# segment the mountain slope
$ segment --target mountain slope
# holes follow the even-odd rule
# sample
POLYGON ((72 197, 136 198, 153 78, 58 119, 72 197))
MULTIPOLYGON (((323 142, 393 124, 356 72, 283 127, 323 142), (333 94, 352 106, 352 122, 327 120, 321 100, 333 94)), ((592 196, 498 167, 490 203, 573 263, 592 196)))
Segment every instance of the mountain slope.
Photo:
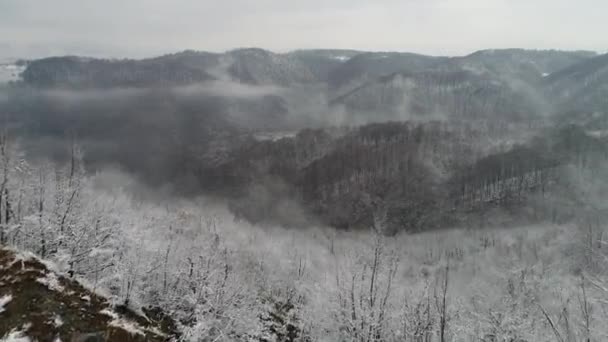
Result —
POLYGON ((23 80, 28 84, 43 87, 86 88, 135 87, 146 87, 164 85, 185 85, 213 80, 213 76, 200 68, 183 63, 178 59, 172 57, 167 60, 160 58, 141 60, 106 60, 67 56, 69 57, 55 57, 36 60, 29 63, 22 75, 23 80))
POLYGON ((435 57, 411 53, 379 52, 369 52, 356 55, 343 64, 332 70, 329 76, 329 85, 335 89, 351 89, 370 80, 383 76, 402 71, 414 72, 432 68, 447 60, 447 57, 435 57))
POLYGON ((34 340, 45 341, 61 340, 66 341, 102 340, 107 341, 166 341, 172 333, 169 321, 140 316, 127 309, 114 308, 102 297, 87 289, 75 281, 56 274, 42 262, 30 254, 20 254, 0 248, 0 337, 28 337, 34 340))
POLYGON ((228 70, 229 74, 236 80, 245 83, 261 85, 271 85, 288 86, 292 84, 314 82, 315 78, 314 74, 302 63, 297 59, 287 54, 277 54, 266 50, 255 48, 231 50, 223 56, 229 65, 228 70))
POLYGON ((500 49, 496 50, 482 50, 463 57, 456 57, 451 59, 447 65, 466 70, 479 74, 488 73, 511 81, 516 80, 523 81, 530 84, 537 84, 545 77, 565 68, 585 61, 595 56, 595 52, 585 51, 534 50, 516 49, 500 49))
POLYGON ((527 92, 511 87, 509 83, 487 74, 479 74, 464 70, 458 71, 429 71, 409 73, 403 72, 379 78, 367 83, 332 101, 333 106, 345 106, 345 112, 352 116, 355 121, 385 120, 432 119, 492 119, 516 122, 533 118, 539 113, 541 105, 527 92))
POLYGON ((22 76, 27 84, 45 87, 99 88, 116 87, 142 87, 186 85, 206 82, 220 79, 224 80, 230 78, 238 82, 259 85, 271 85, 286 86, 296 83, 304 83, 316 81, 315 75, 298 59, 288 54, 277 54, 263 49, 236 49, 222 54, 204 52, 188 51, 141 60, 110 60, 70 56, 45 58, 29 62, 22 76))
POLYGON ((330 73, 341 65, 345 63, 353 57, 363 52, 360 51, 352 50, 336 50, 319 49, 315 50, 299 50, 288 53, 292 56, 308 67, 311 73, 312 72, 316 79, 323 82, 329 82, 330 73))
POLYGON ((231 152, 223 163, 211 166, 200 175, 207 183, 207 189, 214 191, 225 190, 231 199, 231 209, 239 216, 254 222, 267 221, 293 225, 305 225, 309 219, 341 228, 358 228, 369 227, 380 210, 389 211, 390 228, 396 230, 402 229, 415 230, 443 225, 441 215, 428 216, 428 213, 439 210, 445 197, 439 186, 459 163, 465 163, 480 152, 474 148, 484 137, 471 130, 459 130, 437 121, 423 124, 390 122, 339 131, 321 130, 305 130, 295 136, 273 141, 253 142, 231 152))
POLYGON ((544 83, 544 86, 548 97, 552 98, 559 106, 561 111, 572 111, 593 113, 594 112, 608 113, 608 54, 604 54, 571 66, 553 74, 547 77, 544 83))

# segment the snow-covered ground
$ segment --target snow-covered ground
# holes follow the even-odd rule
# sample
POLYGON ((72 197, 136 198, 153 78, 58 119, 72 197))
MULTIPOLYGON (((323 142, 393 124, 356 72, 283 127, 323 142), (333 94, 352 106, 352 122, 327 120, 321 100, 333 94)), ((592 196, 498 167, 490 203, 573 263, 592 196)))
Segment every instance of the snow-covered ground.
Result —
POLYGON ((0 297, 0 313, 4 311, 4 306, 9 303, 12 299, 12 297, 9 293, 8 295, 3 295, 5 296, 0 297))
POLYGON ((590 130, 586 131, 587 134, 597 138, 603 138, 607 136, 608 136, 608 130, 590 130))
POLYGON ((334 59, 338 60, 343 62, 349 60, 350 58, 351 57, 340 55, 338 56, 334 56, 334 59))
POLYGON ((30 342, 31 340, 29 337, 25 336, 23 332, 22 331, 12 330, 7 336, 0 338, 0 342, 30 342))
POLYGON ((254 134, 254 138, 259 141, 263 141, 267 140, 276 141, 285 138, 291 138, 296 136, 297 132, 298 131, 270 131, 268 132, 258 132, 254 134))

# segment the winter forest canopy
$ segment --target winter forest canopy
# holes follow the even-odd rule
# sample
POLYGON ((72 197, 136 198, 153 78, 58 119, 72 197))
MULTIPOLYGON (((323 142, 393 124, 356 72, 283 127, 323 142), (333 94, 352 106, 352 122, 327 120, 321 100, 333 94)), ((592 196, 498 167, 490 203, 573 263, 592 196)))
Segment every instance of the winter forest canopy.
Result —
POLYGON ((0 251, 16 255, 10 262, 0 252, 0 340, 26 336, 34 340, 67 340, 81 333, 99 333, 54 305, 45 306, 49 317, 63 317, 58 324, 21 317, 25 304, 17 298, 25 287, 16 283, 27 262, 48 267, 49 273, 26 287, 68 296, 69 281, 82 285, 92 296, 107 299, 110 323, 132 332, 129 339, 191 341, 342 341, 381 342, 403 341, 564 342, 608 340, 608 255, 606 218, 608 213, 608 56, 588 51, 503 49, 479 51, 465 56, 439 57, 409 53, 344 50, 299 50, 282 54, 260 49, 239 49, 221 53, 188 51, 144 59, 101 59, 71 56, 26 60, 1 65, 9 74, 0 86, 0 251), (157 330, 144 326, 141 319, 159 324, 157 330))

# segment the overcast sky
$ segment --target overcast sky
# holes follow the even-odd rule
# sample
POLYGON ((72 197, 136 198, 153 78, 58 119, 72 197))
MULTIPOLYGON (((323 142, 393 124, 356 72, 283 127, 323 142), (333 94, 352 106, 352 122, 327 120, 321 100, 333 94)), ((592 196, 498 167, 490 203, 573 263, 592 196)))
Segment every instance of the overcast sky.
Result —
POLYGON ((301 48, 351 48, 355 49, 408 51, 441 55, 465 54, 479 49, 508 47, 606 50, 608 46, 608 0, 237 0, 0 0, 0 57, 28 57, 65 54, 124 57, 140 57, 188 49, 221 51, 237 47, 260 47, 277 51, 284 51, 301 48))

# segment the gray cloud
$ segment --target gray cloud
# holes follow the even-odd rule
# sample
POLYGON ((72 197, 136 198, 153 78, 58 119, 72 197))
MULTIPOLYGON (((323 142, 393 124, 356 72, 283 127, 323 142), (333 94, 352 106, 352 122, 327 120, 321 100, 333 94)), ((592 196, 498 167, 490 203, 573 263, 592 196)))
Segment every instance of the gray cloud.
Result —
POLYGON ((608 2, 601 0, 581 0, 575 3, 569 0, 293 0, 177 0, 173 1, 155 0, 60 0, 48 1, 26 0, 1 0, 0 5, 0 56, 71 54, 140 57, 189 48, 193 49, 219 51, 241 46, 257 46, 280 51, 302 48, 324 47, 410 51, 434 54, 463 54, 477 49, 511 47, 606 50, 608 23, 603 16, 608 10, 608 2))

